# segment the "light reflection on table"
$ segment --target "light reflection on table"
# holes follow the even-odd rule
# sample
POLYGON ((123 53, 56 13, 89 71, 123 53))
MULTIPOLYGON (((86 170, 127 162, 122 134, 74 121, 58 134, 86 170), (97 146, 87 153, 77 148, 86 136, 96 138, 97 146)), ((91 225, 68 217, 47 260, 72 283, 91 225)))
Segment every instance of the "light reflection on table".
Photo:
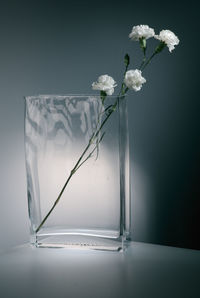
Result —
POLYGON ((186 298, 200 297, 199 283, 200 271, 200 252, 192 250, 140 243, 131 242, 129 247, 125 253, 115 252, 78 250, 35 248, 31 247, 27 244, 16 247, 0 255, 0 297, 5 298, 13 297, 16 298, 55 297, 60 298, 65 297, 74 298, 85 297, 90 298, 103 297, 116 298, 120 297, 129 298, 143 298, 151 297, 155 298, 176 297, 186 298))

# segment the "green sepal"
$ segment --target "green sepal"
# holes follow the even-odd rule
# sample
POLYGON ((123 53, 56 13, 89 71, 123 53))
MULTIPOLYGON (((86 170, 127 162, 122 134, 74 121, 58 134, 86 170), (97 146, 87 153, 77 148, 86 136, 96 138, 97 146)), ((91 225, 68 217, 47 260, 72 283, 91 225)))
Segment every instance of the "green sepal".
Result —
POLYGON ((146 39, 143 37, 139 39, 140 46, 144 54, 145 55, 147 44, 146 43, 146 39))
POLYGON ((156 48, 155 51, 156 55, 157 54, 161 52, 163 50, 166 45, 162 40, 156 48))
POLYGON ((140 46, 142 49, 146 49, 146 39, 144 38, 140 38, 139 41, 140 42, 140 46))

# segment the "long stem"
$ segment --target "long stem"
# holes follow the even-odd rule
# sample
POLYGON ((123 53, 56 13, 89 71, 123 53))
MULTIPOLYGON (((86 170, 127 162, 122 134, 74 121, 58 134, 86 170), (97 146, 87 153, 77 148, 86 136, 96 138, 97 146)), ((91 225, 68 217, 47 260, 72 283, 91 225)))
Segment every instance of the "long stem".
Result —
POLYGON ((96 146, 94 148, 89 154, 79 165, 76 169, 76 171, 90 158, 95 151, 96 150, 98 149, 98 146, 102 140, 105 134, 105 132, 104 132, 101 137, 98 141, 98 145, 97 143, 96 146))
MULTIPOLYGON (((111 115, 115 110, 117 105, 118 99, 120 97, 120 93, 115 102, 112 106, 112 108, 110 108, 109 113, 100 126, 91 136, 87 146, 86 147, 80 157, 71 171, 70 174, 65 183, 56 200, 51 208, 42 221, 35 231, 37 233, 41 228, 46 221, 53 210, 58 203, 65 189, 72 177, 76 171, 80 166, 80 163, 85 154, 88 150, 92 143, 95 138, 97 138, 101 130, 111 115)), ((101 138, 99 141, 100 141, 103 139, 101 138)), ((93 151, 92 152, 93 154, 93 151)))
POLYGON ((149 64, 152 59, 157 53, 155 51, 146 62, 147 63, 145 63, 142 65, 141 65, 140 69, 143 71, 145 67, 149 64))
MULTIPOLYGON (((126 59, 126 65, 125 69, 122 83, 120 91, 114 104, 107 107, 104 111, 106 117, 102 123, 101 124, 99 128, 98 127, 100 123, 100 116, 102 113, 102 109, 98 115, 98 118, 96 127, 96 131, 92 134, 86 147, 79 158, 75 165, 71 171, 63 187, 53 205, 35 231, 37 233, 41 228, 44 224, 56 206, 60 200, 63 193, 65 189, 72 177, 75 173, 92 155, 95 150, 97 150, 97 158, 98 156, 98 147, 105 134, 104 132, 99 140, 98 138, 99 134, 101 131, 103 127, 112 114, 116 109, 117 105, 119 105, 120 97, 125 95, 129 89, 129 88, 125 86, 124 82, 124 78, 128 68, 129 64, 129 56, 127 55, 124 57, 128 59, 128 63, 126 59), (83 161, 82 160, 88 150, 93 143, 96 138, 96 144, 94 148, 93 149, 83 161)), ((140 70, 143 71, 157 53, 158 53, 164 48, 165 44, 165 43, 161 42, 154 52, 147 61, 146 58, 146 44, 144 45, 143 41, 144 40, 140 41, 143 51, 144 55, 143 60, 140 66, 140 70)), ((102 99, 102 105, 103 105, 106 97, 106 93, 101 99, 102 99)))
POLYGON ((69 182, 76 170, 77 165, 78 166, 84 155, 87 151, 91 144, 91 139, 92 139, 91 137, 87 146, 83 152, 79 159, 71 171, 71 172, 64 185, 61 191, 58 196, 58 197, 49 211, 40 224, 35 231, 37 233, 46 221, 49 216, 59 201, 65 189, 69 182))
POLYGON ((143 54, 144 54, 142 62, 139 68, 141 70, 146 61, 146 50, 147 49, 143 50, 143 54))
POLYGON ((141 70, 146 60, 146 56, 144 56, 141 64, 139 68, 141 70))

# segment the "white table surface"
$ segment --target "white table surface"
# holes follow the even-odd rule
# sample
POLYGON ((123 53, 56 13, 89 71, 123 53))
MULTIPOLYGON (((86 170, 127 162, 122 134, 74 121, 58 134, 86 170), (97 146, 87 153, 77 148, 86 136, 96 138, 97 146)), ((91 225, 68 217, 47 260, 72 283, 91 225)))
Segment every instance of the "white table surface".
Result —
POLYGON ((120 297, 127 298, 156 298, 175 297, 200 298, 200 251, 155 245, 143 243, 131 242, 129 247, 125 253, 113 252, 88 251, 45 248, 34 248, 27 244, 16 247, 0 255, 0 298, 12 297, 17 298, 56 297, 77 298, 81 297, 94 298, 98 297, 107 298, 116 298, 120 297))

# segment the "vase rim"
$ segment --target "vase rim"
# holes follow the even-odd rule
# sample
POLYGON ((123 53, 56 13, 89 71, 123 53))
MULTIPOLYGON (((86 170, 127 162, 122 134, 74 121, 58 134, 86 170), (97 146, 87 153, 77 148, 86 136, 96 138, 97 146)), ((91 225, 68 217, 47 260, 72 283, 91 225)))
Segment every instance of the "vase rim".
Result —
MULTIPOLYGON (((36 95, 24 96, 25 99, 30 99, 43 98, 43 99, 47 98, 51 98, 55 97, 60 98, 58 97, 62 98, 73 97, 73 98, 78 97, 100 97, 100 95, 98 94, 40 94, 36 95)), ((107 95, 108 98, 114 98, 118 97, 118 95, 107 95)), ((128 96, 127 95, 126 93, 125 95, 121 95, 120 97, 128 96)))

